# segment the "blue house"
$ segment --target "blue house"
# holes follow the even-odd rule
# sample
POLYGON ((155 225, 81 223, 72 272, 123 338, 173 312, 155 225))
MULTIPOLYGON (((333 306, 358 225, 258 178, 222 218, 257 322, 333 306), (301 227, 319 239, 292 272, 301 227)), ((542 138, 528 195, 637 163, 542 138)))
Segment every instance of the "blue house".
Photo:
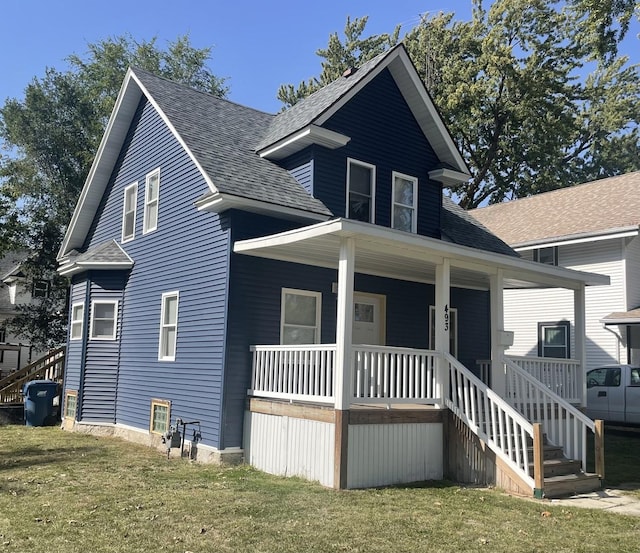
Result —
POLYGON ((189 444, 199 460, 245 461, 271 473, 300 475, 339 489, 445 478, 496 484, 520 493, 560 493, 542 456, 542 435, 572 467, 572 490, 599 486, 598 475, 585 475, 586 433, 599 429, 577 409, 583 402, 584 286, 607 283, 606 278, 524 260, 441 193, 444 186, 469 179, 468 169, 401 44, 355 69, 281 114, 271 115, 202 93, 133 68, 129 70, 62 245, 59 272, 72 280, 64 408, 66 429, 108 433, 156 446, 175 419, 200 421, 200 441, 189 444), (502 296, 504 288, 563 287, 575 292, 576 358, 545 368, 542 382, 503 355, 512 337, 503 327, 502 296))

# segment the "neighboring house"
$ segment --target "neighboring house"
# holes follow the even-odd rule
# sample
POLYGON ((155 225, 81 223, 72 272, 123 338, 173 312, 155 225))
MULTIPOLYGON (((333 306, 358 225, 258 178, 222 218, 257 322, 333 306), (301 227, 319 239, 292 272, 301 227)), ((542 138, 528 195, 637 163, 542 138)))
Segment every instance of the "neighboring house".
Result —
MULTIPOLYGON (((341 489, 447 477, 494 483, 525 494, 545 488, 541 470, 529 473, 529 440, 542 441, 523 413, 547 415, 523 399, 516 410, 499 398, 540 397, 572 424, 570 438, 554 420, 544 427, 550 439, 562 443, 566 455, 576 458, 591 421, 509 361, 505 379, 503 349, 510 342, 502 321, 502 291, 508 287, 559 286, 572 290, 579 318, 583 312, 584 285, 608 283, 605 277, 527 262, 442 195, 442 186, 469 179, 468 171, 405 51, 402 45, 362 65, 279 115, 270 115, 198 92, 136 69, 129 70, 59 253, 60 273, 72 278, 64 410, 66 428, 107 432, 159 446, 162 436, 178 421, 198 421, 200 431, 191 442, 198 460, 244 460, 269 472, 300 475, 341 489), (492 359, 493 391, 474 376, 482 359, 492 359), (516 392, 508 386, 523 379, 516 392)), ((582 402, 580 382, 576 381, 570 400, 582 402)))
MULTIPOLYGON (((586 369, 613 363, 640 363, 640 209, 640 172, 634 172, 470 211, 474 217, 515 249, 524 258, 551 265, 609 275, 611 283, 608 287, 590 287, 586 292, 586 369)), ((528 291, 517 290, 505 293, 505 327, 514 332, 514 343, 508 354, 566 358, 573 357, 575 348, 573 308, 573 297, 565 291, 541 289, 528 291)))

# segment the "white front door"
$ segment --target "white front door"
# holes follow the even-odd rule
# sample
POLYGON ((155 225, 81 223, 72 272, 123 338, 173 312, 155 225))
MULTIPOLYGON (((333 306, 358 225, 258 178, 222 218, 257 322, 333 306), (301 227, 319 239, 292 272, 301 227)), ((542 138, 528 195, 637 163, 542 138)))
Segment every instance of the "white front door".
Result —
POLYGON ((385 295, 369 294, 354 292, 353 338, 352 338, 353 344, 384 345, 385 339, 385 295))

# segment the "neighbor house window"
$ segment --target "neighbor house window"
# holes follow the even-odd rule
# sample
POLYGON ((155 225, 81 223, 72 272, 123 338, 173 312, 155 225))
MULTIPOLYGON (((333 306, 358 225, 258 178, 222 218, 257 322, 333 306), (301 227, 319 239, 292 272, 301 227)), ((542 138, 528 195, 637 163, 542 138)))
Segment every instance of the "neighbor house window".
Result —
POLYGON ((64 414, 64 418, 75 419, 77 410, 77 391, 73 390, 67 390, 65 394, 64 414))
MULTIPOLYGON (((457 312, 457 308, 451 308, 447 307, 449 338, 449 352, 452 356, 457 357, 457 349, 458 337, 457 320, 458 316, 457 312)), ((435 350, 436 311, 435 310, 435 306, 430 306, 429 333, 429 349, 435 350)))
POLYGON ((309 291, 283 288, 281 302, 281 344, 310 344, 319 343, 320 337, 321 292, 309 291))
POLYGON ((152 433, 163 434, 169 430, 170 422, 170 402, 165 400, 153 399, 151 401, 150 430, 152 433))
POLYGON ((44 298, 48 297, 49 293, 49 285, 50 287, 49 281, 45 280, 34 280, 32 288, 32 296, 35 298, 44 298))
POLYGON ((558 264, 558 247, 544 247, 544 248, 533 249, 533 260, 540 263, 557 266, 558 264))
POLYGON ((570 358, 570 325, 568 321, 562 321, 557 323, 538 323, 538 354, 540 357, 561 358, 570 358))
POLYGON ((6 342, 6 329, 4 328, 0 328, 0 343, 2 343, 6 342))
POLYGON ((179 294, 177 291, 162 294, 161 316, 159 350, 159 360, 168 361, 174 361, 176 354, 177 328, 178 318, 178 306, 179 294))
POLYGON ((136 212, 137 204, 137 197, 138 183, 136 182, 126 187, 124 191, 123 210, 122 235, 122 243, 131 240, 135 237, 136 212))
POLYGON ((116 340, 116 319, 118 302, 114 300, 96 300, 92 302, 91 311, 90 335, 92 340, 116 340))
POLYGON ((71 318, 70 335, 70 340, 78 340, 82 338, 82 333, 84 314, 84 303, 73 303, 72 306, 71 318))
POLYGON ((392 200, 392 228, 413 233, 417 232, 417 208, 417 179, 409 176, 393 172, 392 200))
POLYGON ((375 210, 375 166, 350 159, 349 158, 347 170, 347 217, 356 220, 373 223, 375 210))
POLYGON ((143 234, 156 230, 158 222, 159 192, 160 180, 160 170, 158 169, 146 175, 145 194, 145 200, 143 224, 143 234))

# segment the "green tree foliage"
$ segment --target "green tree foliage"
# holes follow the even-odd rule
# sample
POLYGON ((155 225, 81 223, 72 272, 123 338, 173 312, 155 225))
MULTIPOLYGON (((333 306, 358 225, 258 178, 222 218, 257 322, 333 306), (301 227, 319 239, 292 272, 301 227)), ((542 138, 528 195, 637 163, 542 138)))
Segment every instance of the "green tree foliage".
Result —
POLYGON ((164 50, 157 46, 156 40, 137 42, 129 36, 113 38, 89 45, 86 56, 71 55, 68 59, 70 69, 64 72, 48 69, 43 77, 34 79, 26 88, 23 99, 8 99, 0 110, 0 137, 3 154, 0 158, 0 257, 7 251, 18 250, 30 252, 22 268, 28 280, 39 279, 52 281, 49 298, 35 299, 31 305, 21 306, 18 316, 9 324, 21 337, 42 348, 63 343, 66 318, 65 306, 67 282, 56 274, 56 255, 103 133, 128 66, 136 66, 223 98, 227 92, 223 79, 214 75, 206 64, 211 54, 211 48, 197 49, 190 45, 188 36, 180 37, 164 50))
MULTIPOLYGON (((421 23, 407 33, 403 41, 470 169, 473 178, 451 190, 464 208, 473 208, 486 201, 497 202, 634 170, 640 169, 640 138, 638 133, 640 77, 637 66, 629 66, 627 58, 599 57, 592 43, 585 42, 581 23, 586 15, 572 4, 560 6, 551 0, 495 0, 487 10, 480 0, 476 0, 470 21, 456 20, 452 12, 423 17, 421 23)), ((329 38, 330 48, 317 51, 323 59, 322 74, 336 78, 354 61, 345 62, 344 51, 353 52, 356 64, 366 61, 346 41, 342 49, 333 44, 338 40, 335 34, 329 38)), ((309 88, 280 88, 290 93, 278 95, 287 104, 291 95, 297 99, 309 92, 309 88)), ((360 23, 357 36, 360 41, 367 18, 353 20, 360 23)), ((374 44, 383 35, 369 38, 374 44)))
POLYGON ((277 98, 283 102, 287 108, 338 78, 347 68, 359 65, 369 60, 397 44, 399 38, 400 26, 397 26, 391 34, 384 34, 361 38, 369 17, 356 18, 352 21, 347 17, 344 33, 344 42, 342 42, 336 32, 330 35, 327 48, 317 50, 316 54, 324 59, 320 76, 302 82, 296 87, 290 84, 282 85, 278 91, 277 98))

